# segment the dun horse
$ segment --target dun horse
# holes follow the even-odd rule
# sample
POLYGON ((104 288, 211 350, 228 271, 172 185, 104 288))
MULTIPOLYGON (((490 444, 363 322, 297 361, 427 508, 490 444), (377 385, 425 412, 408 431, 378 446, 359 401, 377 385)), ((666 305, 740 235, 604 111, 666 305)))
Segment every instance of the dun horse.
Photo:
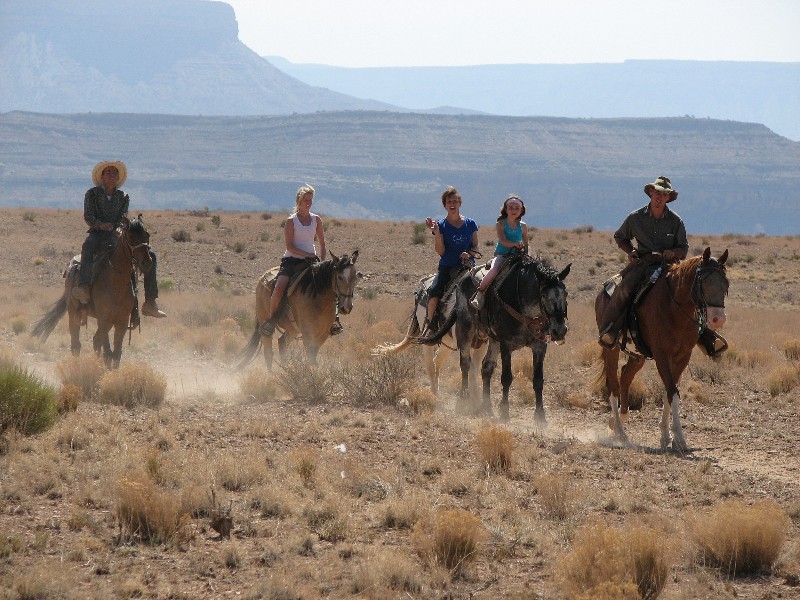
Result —
POLYGON ((526 346, 531 348, 533 356, 533 369, 532 383, 536 399, 535 420, 540 423, 545 422, 542 394, 544 377, 543 368, 548 341, 562 342, 567 332, 567 291, 563 281, 569 273, 571 264, 558 273, 541 262, 528 256, 508 258, 508 276, 492 285, 487 293, 481 313, 477 313, 468 301, 477 289, 473 277, 466 277, 460 281, 455 296, 455 305, 441 329, 424 343, 439 343, 451 328, 456 325, 456 339, 459 351, 462 376, 461 399, 466 399, 472 340, 480 330, 489 336, 488 351, 482 361, 483 401, 481 412, 491 416, 490 382, 496 366, 498 349, 501 357, 502 371, 501 377, 502 397, 499 407, 501 420, 509 420, 509 391, 513 378, 511 363, 511 352, 526 346))
MULTIPOLYGON (((106 367, 117 368, 120 362, 123 340, 128 327, 135 300, 132 285, 132 275, 137 269, 144 274, 153 267, 149 251, 149 235, 141 221, 124 219, 124 225, 105 261, 95 261, 99 269, 93 279, 87 314, 97 320, 97 329, 93 337, 93 348, 98 354, 102 353, 106 367), (112 351, 109 341, 109 331, 114 328, 114 343, 112 351)), ((65 286, 63 295, 40 320, 35 323, 31 331, 32 335, 46 341, 60 319, 67 312, 72 355, 79 355, 81 347, 80 338, 81 317, 78 313, 79 303, 71 294, 74 281, 72 264, 65 274, 65 286)))
MULTIPOLYGON (((690 258, 669 267, 665 276, 659 278, 638 306, 633 310, 641 340, 654 360, 666 392, 660 424, 662 452, 670 443, 669 418, 672 418, 673 449, 683 453, 688 450, 680 422, 680 395, 677 387, 683 372, 689 362, 692 350, 698 342, 698 334, 705 327, 714 330, 723 326, 725 321, 724 302, 729 286, 725 266, 728 255, 727 249, 717 260, 711 256, 710 248, 706 248, 702 256, 690 258)), ((601 375, 605 380, 612 412, 611 426, 617 439, 624 443, 629 443, 623 428, 629 409, 629 388, 635 376, 643 368, 645 357, 637 352, 631 352, 618 377, 619 347, 602 350, 604 370, 601 375)), ((594 302, 598 325, 610 298, 604 288, 594 302)))
MULTIPOLYGON (((404 339, 396 344, 379 346, 372 351, 378 355, 387 355, 396 354, 416 345, 421 332, 420 322, 424 322, 427 313, 428 291, 435 275, 431 274, 422 279, 419 287, 415 294, 415 303, 409 321, 409 325, 404 339)), ((442 366, 446 359, 457 349, 456 340, 459 334, 459 325, 455 324, 455 336, 452 329, 445 334, 438 345, 423 345, 423 354, 426 371, 429 378, 431 392, 438 397, 439 393, 439 379, 442 366)), ((475 335, 472 340, 469 373, 469 389, 477 391, 477 369, 487 351, 486 336, 475 335)), ((446 296, 440 305, 443 313, 447 314, 453 304, 446 296)))
MULTIPOLYGON (((288 341, 299 336, 302 340, 307 358, 315 363, 320 348, 330 335, 331 327, 339 314, 349 314, 352 310, 354 293, 357 281, 356 261, 358 257, 358 249, 349 256, 345 255, 338 257, 331 252, 331 259, 311 264, 296 282, 290 282, 290 288, 275 320, 278 330, 283 331, 278 339, 279 354, 284 358, 288 341)), ((263 335, 260 327, 267 319, 272 291, 268 283, 274 273, 271 269, 260 278, 256 288, 256 322, 255 329, 246 347, 241 351, 237 368, 241 369, 252 361, 261 345, 267 366, 270 370, 273 362, 272 336, 263 335)))

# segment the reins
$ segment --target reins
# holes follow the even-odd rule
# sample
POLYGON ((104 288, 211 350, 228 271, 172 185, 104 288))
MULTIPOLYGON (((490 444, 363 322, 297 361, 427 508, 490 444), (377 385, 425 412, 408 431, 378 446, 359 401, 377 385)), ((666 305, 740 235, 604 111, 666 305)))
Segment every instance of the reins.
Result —
POLYGON ((686 310, 677 300, 675 296, 675 291, 671 286, 669 277, 665 278, 670 297, 672 301, 684 314, 691 322, 698 326, 698 331, 701 332, 707 328, 707 314, 708 304, 705 297, 702 282, 705 274, 717 272, 722 273, 724 278, 724 267, 715 262, 703 267, 701 262, 696 269, 691 288, 689 298, 698 314, 697 319, 690 315, 686 310))
MULTIPOLYGON (((546 337, 542 334, 549 327, 550 319, 543 301, 543 297, 541 285, 537 285, 538 289, 538 297, 540 313, 534 317, 529 317, 522 314, 509 304, 502 299, 499 294, 498 286, 493 286, 492 290, 495 298, 501 307, 511 316, 525 327, 529 328, 532 332, 536 341, 544 341, 546 337)), ((523 265, 519 262, 511 267, 517 269, 516 282, 516 295, 518 303, 522 305, 520 286, 520 271, 523 265)), ((537 284, 540 284, 538 276, 534 274, 537 280, 537 284)), ((563 316, 566 318, 566 311, 563 316)))

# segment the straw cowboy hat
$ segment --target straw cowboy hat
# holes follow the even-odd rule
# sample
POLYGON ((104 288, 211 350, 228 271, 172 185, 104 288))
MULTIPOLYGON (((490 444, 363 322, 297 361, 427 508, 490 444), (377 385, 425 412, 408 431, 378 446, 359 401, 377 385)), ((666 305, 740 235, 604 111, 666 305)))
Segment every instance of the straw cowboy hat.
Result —
POLYGON ((659 176, 654 182, 646 184, 644 187, 644 192, 649 198, 652 191, 655 190, 661 192, 669 193, 669 198, 668 202, 675 200, 678 196, 679 192, 673 189, 671 185, 670 179, 664 176, 659 176))
POLYGON ((127 170, 125 164, 120 161, 104 161, 99 163, 93 168, 92 175, 92 180, 95 186, 102 186, 102 181, 101 176, 106 167, 114 167, 118 170, 119 176, 117 184, 117 188, 119 188, 125 183, 127 176, 127 170))

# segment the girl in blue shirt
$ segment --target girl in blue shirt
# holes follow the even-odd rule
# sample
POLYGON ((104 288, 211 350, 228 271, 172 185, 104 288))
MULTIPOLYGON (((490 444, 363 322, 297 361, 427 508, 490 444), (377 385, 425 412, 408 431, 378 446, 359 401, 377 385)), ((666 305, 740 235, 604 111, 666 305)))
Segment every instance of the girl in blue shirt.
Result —
POLYGON ((436 222, 430 217, 426 218, 426 223, 434 236, 435 244, 435 250, 440 257, 436 276, 429 292, 426 321, 423 331, 423 335, 436 312, 440 300, 451 278, 453 270, 458 267, 465 261, 478 254, 478 225, 471 219, 463 216, 459 213, 462 202, 460 194, 454 187, 448 186, 441 196, 441 201, 447 212, 447 217, 436 222))

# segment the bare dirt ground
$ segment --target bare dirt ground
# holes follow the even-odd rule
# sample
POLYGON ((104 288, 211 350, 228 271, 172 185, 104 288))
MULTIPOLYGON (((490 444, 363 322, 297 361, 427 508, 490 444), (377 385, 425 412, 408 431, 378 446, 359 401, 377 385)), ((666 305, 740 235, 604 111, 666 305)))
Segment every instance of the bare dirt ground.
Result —
MULTIPOLYGON (((684 457, 659 450, 660 382, 651 363, 640 376, 646 404, 626 424, 633 447, 619 448, 608 438, 607 413, 595 381, 598 370, 592 302, 601 283, 623 265, 609 232, 533 230, 532 248, 559 270, 569 262, 570 331, 565 345, 549 347, 545 368, 546 429, 534 427, 523 351, 516 354, 509 430, 516 441, 514 466, 509 473, 492 473, 481 462, 474 438, 493 421, 458 414, 455 408, 459 377, 456 359, 446 364, 440 401, 432 414, 415 415, 391 406, 367 406, 345 399, 309 405, 280 393, 268 403, 247 401, 241 379, 263 367, 256 360, 243 375, 232 370, 232 360, 251 332, 255 282, 265 269, 277 263, 283 247, 282 215, 157 211, 144 216, 159 258, 160 304, 168 319, 147 319, 123 346, 123 362, 148 364, 166 379, 166 400, 158 410, 127 410, 86 401, 42 436, 8 439, 0 456, 0 590, 0 598, 321 598, 557 598, 568 597, 558 568, 584 527, 599 521, 616 526, 648 522, 662 532, 672 558, 662 598, 800 598, 800 460, 798 452, 797 362, 785 350, 800 339, 800 238, 690 235, 690 253, 729 251, 728 354, 717 364, 696 352, 682 380, 684 432, 692 451, 684 457), (731 498, 750 504, 773 499, 790 518, 787 538, 773 567, 756 575, 732 578, 697 561, 692 549, 692 518, 731 498), (119 542, 114 490, 119 478, 142 468, 161 472, 161 486, 191 505, 205 504, 212 483, 234 510, 232 539, 220 539, 203 514, 193 517, 181 542, 158 545, 119 542), (391 525, 391 511, 426 514, 438 508, 462 508, 478 516, 489 535, 476 561, 456 577, 445 576, 422 561, 408 528, 391 525), (560 517, 546 509, 546 487, 563 479, 567 484, 560 517), (298 455, 310 452, 318 468, 314 486, 298 479, 298 455), (312 518, 319 506, 327 508, 341 528, 338 538, 312 518), (787 381, 787 391, 772 392, 776 381, 787 381)), ((44 345, 28 336, 29 325, 61 295, 63 267, 80 248, 84 229, 79 211, 2 209, 0 227, 4 260, 0 273, 0 349, 57 387, 59 363, 70 354, 65 321, 44 345)), ((327 248, 339 255, 359 248, 360 279, 353 314, 343 318, 345 333, 326 342, 320 362, 340 365, 369 361, 372 346, 401 339, 419 278, 435 269, 431 242, 414 243, 414 224, 326 219, 327 248)), ((492 254, 493 227, 483 224, 479 235, 486 258, 492 254)), ((421 387, 427 383, 418 351, 412 350, 421 387)), ((92 323, 81 332, 84 348, 91 348, 92 323)))

